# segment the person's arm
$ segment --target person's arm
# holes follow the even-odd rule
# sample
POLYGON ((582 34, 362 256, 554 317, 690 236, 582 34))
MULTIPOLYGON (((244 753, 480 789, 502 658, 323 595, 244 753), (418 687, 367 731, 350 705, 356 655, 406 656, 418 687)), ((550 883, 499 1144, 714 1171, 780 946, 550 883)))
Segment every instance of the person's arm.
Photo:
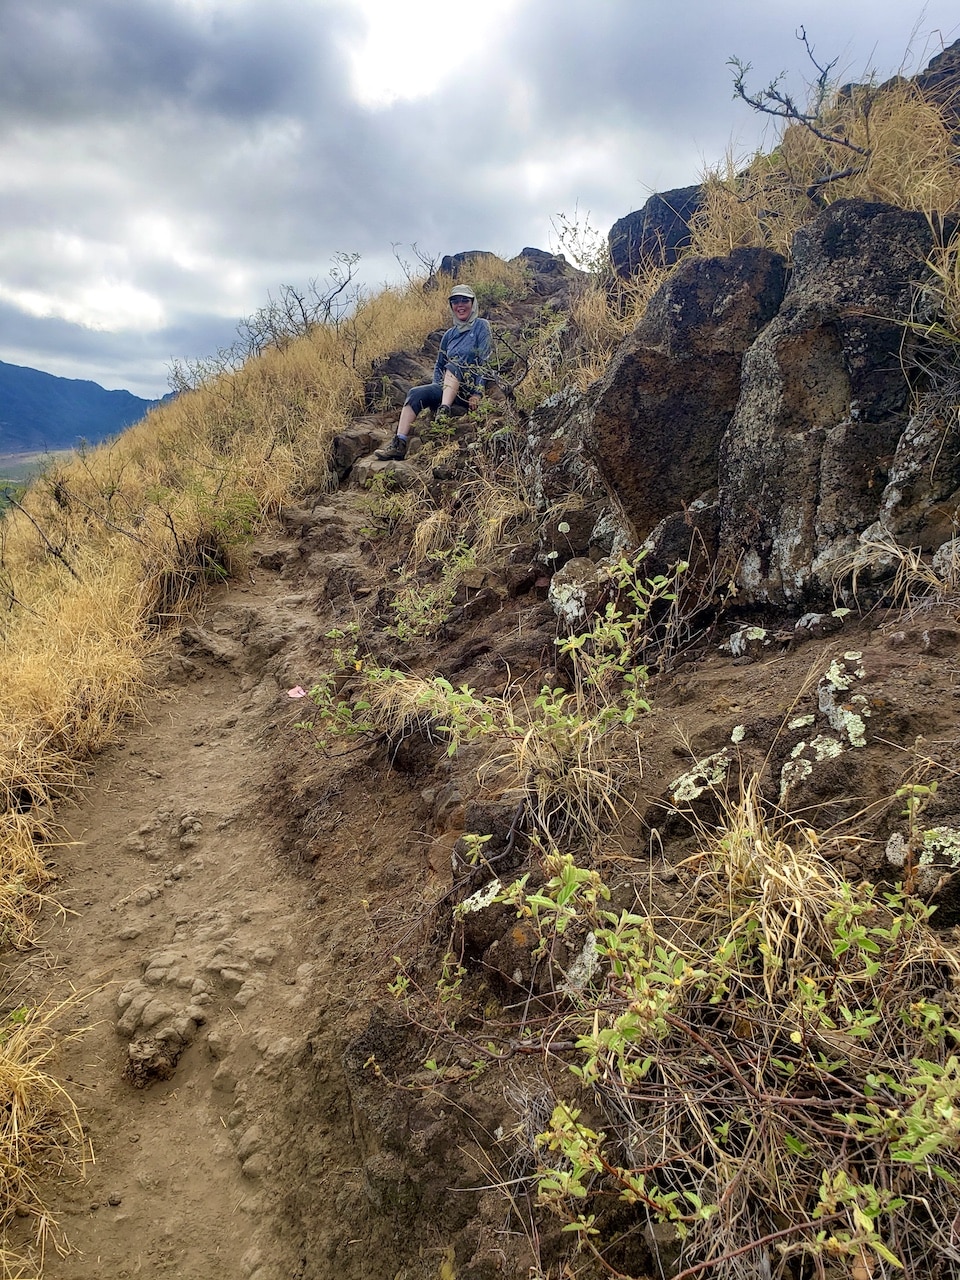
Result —
POLYGON ((492 331, 489 322, 485 319, 481 319, 480 330, 478 334, 477 362, 480 375, 480 382, 483 387, 492 376, 490 370, 492 355, 492 331))
POLYGON ((434 372, 433 379, 433 383, 442 385, 447 365, 447 344, 450 334, 449 329, 442 337, 434 372))
POLYGON ((476 353, 473 379, 476 389, 470 400, 471 407, 475 407, 484 393, 487 384, 491 379, 490 368, 492 353, 492 331, 489 323, 485 318, 480 318, 476 327, 476 353))

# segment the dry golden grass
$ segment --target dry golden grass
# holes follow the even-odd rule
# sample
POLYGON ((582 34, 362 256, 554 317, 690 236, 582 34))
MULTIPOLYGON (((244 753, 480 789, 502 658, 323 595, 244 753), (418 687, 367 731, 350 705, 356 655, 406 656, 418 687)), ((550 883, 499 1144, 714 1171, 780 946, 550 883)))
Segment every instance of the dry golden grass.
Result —
POLYGON ((0 1228, 5 1234, 14 1217, 30 1218, 34 1228, 34 1242, 28 1258, 6 1245, 0 1246, 0 1275, 6 1278, 42 1274, 45 1253, 51 1247, 62 1254, 67 1246, 58 1224, 50 1216, 38 1194, 34 1173, 82 1175, 88 1152, 76 1106, 51 1073, 58 1040, 53 1027, 66 1008, 61 1005, 32 1010, 17 1008, 7 1015, 0 1029, 0 1097, 4 1103, 0 1110, 0 1228))
POLYGON ((799 123, 785 128, 777 146, 769 154, 757 155, 745 166, 728 156, 724 166, 707 173, 704 182, 704 205, 691 223, 692 243, 689 252, 699 256, 717 256, 741 246, 767 246, 789 256, 794 233, 825 204, 850 197, 876 200, 927 213, 946 213, 960 204, 960 170, 957 165, 957 147, 941 107, 922 98, 908 83, 882 91, 862 89, 849 98, 839 98, 823 118, 822 130, 870 153, 862 157, 839 143, 822 139, 799 123), (823 180, 850 169, 854 172, 832 181, 823 180))
POLYGON ((952 236, 944 238, 938 220, 934 220, 934 230, 938 240, 927 264, 931 274, 924 291, 924 305, 929 317, 918 322, 915 328, 952 349, 950 354, 955 356, 960 340, 960 231, 955 231, 952 236))
MULTIPOLYGON (((462 273, 462 283, 467 283, 475 288, 482 309, 491 302, 520 298, 526 295, 529 285, 529 271, 524 261, 517 259, 508 260, 491 253, 483 253, 466 265, 462 273)), ((439 277, 439 286, 444 301, 448 295, 448 283, 445 277, 439 277)))
POLYGON ((941 555, 932 558, 919 548, 902 545, 888 530, 878 530, 875 534, 862 540, 852 551, 838 558, 831 566, 835 595, 847 594, 856 600, 864 581, 869 582, 872 599, 881 594, 890 605, 907 615, 932 603, 956 603, 960 595, 960 553, 953 544, 946 544, 941 555))
POLYGON ((534 515, 532 503, 527 493, 517 493, 515 486, 493 479, 480 479, 468 490, 475 501, 472 540, 479 564, 483 564, 496 551, 502 548, 508 529, 530 522, 534 515))
POLYGON ((451 537, 451 530, 454 522, 449 512, 441 508, 437 508, 414 526, 408 565, 414 571, 425 563, 430 556, 456 540, 451 537))

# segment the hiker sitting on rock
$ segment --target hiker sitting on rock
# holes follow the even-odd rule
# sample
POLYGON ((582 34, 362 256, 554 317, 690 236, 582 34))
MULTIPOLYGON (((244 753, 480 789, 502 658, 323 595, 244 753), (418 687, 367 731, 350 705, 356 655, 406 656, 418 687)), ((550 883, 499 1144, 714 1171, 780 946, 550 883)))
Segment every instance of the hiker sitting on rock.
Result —
POLYGON ((390 444, 378 451, 375 456, 381 460, 401 460, 405 457, 410 431, 417 416, 423 409, 433 409, 438 422, 448 418, 452 407, 474 409, 478 405, 489 377, 488 369, 492 348, 492 337, 489 322, 478 315, 476 295, 468 286, 454 285, 448 298, 455 323, 442 337, 432 383, 412 388, 407 395, 401 411, 396 436, 390 444))

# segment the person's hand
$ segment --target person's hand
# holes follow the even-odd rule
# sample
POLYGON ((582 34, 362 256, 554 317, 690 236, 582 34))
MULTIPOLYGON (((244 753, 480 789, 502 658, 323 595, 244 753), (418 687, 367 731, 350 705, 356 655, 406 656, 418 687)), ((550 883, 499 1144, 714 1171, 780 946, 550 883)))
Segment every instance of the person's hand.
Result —
POLYGON ((481 396, 477 394, 469 396, 468 405, 471 410, 475 410, 481 404, 481 396))

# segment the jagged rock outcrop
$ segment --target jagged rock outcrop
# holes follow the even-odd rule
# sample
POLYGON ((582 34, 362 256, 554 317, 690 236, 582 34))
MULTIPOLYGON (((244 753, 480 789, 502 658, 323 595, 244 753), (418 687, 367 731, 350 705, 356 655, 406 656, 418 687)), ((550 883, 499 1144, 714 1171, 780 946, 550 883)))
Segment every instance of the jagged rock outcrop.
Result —
POLYGON ((444 255, 441 260, 439 268, 440 273, 450 275, 454 280, 458 279, 463 271, 483 259, 497 256, 489 251, 481 250, 468 250, 449 255, 444 255))
POLYGON ((917 75, 914 80, 921 93, 927 98, 938 103, 953 121, 960 122, 960 40, 953 43, 932 59, 924 71, 917 75))
POLYGON ((531 291, 534 296, 543 297, 551 297, 557 294, 568 293, 571 286, 576 282, 587 279, 585 273, 572 266, 562 254, 554 254, 532 247, 525 247, 510 263, 521 263, 530 274, 531 291))
POLYGON ((864 201, 838 201, 798 232, 794 242, 794 272, 780 311, 745 354, 739 403, 724 439, 720 458, 721 548, 738 566, 736 577, 747 600, 793 605, 830 597, 832 569, 839 556, 854 549, 859 535, 877 519, 892 461, 910 417, 910 390, 901 360, 903 344, 913 340, 905 326, 933 239, 924 215, 864 201))
POLYGON ((698 184, 652 195, 640 210, 629 213, 615 223, 608 235, 610 256, 617 275, 628 280, 644 267, 671 265, 677 262, 681 250, 690 244, 689 222, 702 204, 702 187, 698 184))
POLYGON ((832 596, 836 566, 881 531, 932 552, 949 538, 960 492, 960 469, 950 416, 933 408, 916 414, 914 392, 926 385, 922 366, 911 369, 912 353, 921 342, 909 325, 934 239, 924 215, 877 203, 845 199, 830 206, 795 236, 790 283, 784 258, 763 249, 738 249, 726 258, 685 260, 655 295, 642 322, 622 345, 603 377, 582 395, 567 393, 541 405, 528 423, 527 460, 532 489, 542 510, 574 487, 596 504, 607 494, 622 516, 627 538, 648 543, 651 564, 661 573, 681 546, 697 542, 701 559, 722 564, 743 602, 802 608, 821 605, 832 596))
POLYGON ((586 411, 579 414, 585 453, 618 501, 639 540, 660 521, 718 485, 718 447, 739 399, 742 355, 776 313, 786 285, 786 262, 779 254, 749 247, 718 259, 692 259, 681 265, 652 300, 643 321, 622 346, 606 373, 588 393, 586 411))

